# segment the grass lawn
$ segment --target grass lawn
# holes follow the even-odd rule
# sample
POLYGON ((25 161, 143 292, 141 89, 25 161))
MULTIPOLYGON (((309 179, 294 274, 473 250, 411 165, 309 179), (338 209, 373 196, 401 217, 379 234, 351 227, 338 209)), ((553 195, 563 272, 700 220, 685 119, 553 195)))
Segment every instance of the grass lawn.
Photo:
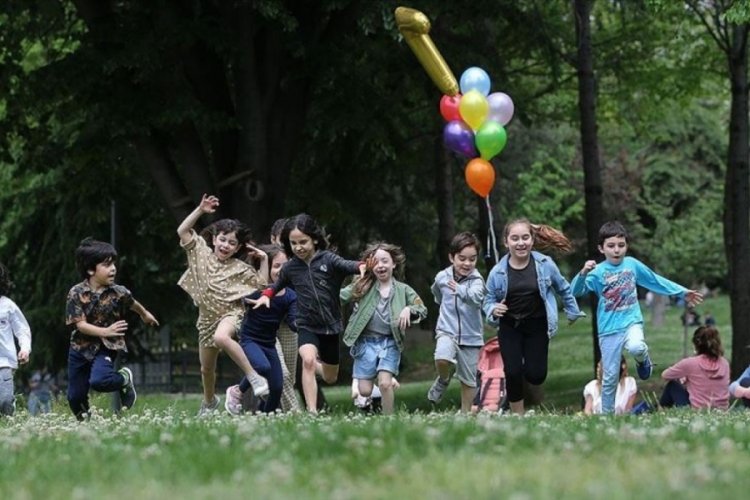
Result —
MULTIPOLYGON (((672 411, 637 417, 586 417, 578 414, 581 390, 592 374, 590 325, 586 322, 563 328, 550 347, 550 373, 545 388, 545 402, 535 415, 524 418, 498 415, 457 416, 458 388, 450 387, 447 400, 434 412, 427 406, 425 396, 430 380, 405 383, 396 395, 401 412, 391 417, 365 415, 352 410, 348 386, 326 389, 332 411, 316 417, 303 414, 233 418, 223 412, 209 418, 195 418, 199 396, 141 395, 134 410, 115 418, 106 410, 97 410, 90 421, 79 425, 60 403, 52 414, 31 418, 22 410, 14 417, 0 419, 0 449, 4 451, 0 473, 0 499, 192 498, 509 498, 514 499, 559 498, 742 498, 750 487, 746 464, 750 446, 750 412, 735 410, 728 412, 672 411)), ((649 392, 659 390, 659 371, 680 358, 683 349, 679 310, 669 310, 664 328, 646 328, 646 337, 658 368, 654 380, 640 386, 649 392)), ((711 298, 701 310, 711 310, 728 346, 728 300, 711 298)), ((430 363, 431 349, 422 354, 413 352, 412 363, 430 363)), ((98 395, 93 401, 98 408, 108 408, 108 398, 98 395)))

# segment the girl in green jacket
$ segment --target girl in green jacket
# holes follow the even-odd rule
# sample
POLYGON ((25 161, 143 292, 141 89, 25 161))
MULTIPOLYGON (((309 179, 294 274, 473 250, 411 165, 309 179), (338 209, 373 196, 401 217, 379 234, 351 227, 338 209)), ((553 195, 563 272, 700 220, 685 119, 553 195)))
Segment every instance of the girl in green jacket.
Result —
POLYGON ((369 245, 363 253, 362 260, 369 262, 373 259, 374 265, 368 269, 363 277, 341 290, 340 297, 343 303, 354 302, 354 309, 344 334, 344 343, 351 348, 350 352, 354 360, 353 377, 359 380, 359 394, 365 397, 371 396, 375 377, 382 396, 382 410, 384 414, 392 414, 394 409, 394 378, 398 373, 405 332, 408 327, 426 318, 427 310, 419 295, 408 285, 394 278, 394 274, 401 278, 406 256, 400 247, 387 243, 380 242, 369 245))

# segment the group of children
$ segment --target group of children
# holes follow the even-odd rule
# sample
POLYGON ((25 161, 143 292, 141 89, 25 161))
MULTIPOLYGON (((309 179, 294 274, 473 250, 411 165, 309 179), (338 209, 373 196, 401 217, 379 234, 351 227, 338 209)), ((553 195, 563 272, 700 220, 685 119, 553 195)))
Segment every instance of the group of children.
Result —
MULTIPOLYGON (((376 389, 381 395, 383 413, 394 412, 394 395, 406 328, 426 318, 427 308, 414 289, 402 281, 405 255, 399 247, 384 242, 367 246, 359 260, 346 260, 330 250, 325 232, 311 216, 302 213, 274 225, 272 245, 253 246, 247 226, 234 219, 218 219, 198 235, 193 228, 202 215, 215 212, 220 200, 205 194, 200 203, 176 229, 189 266, 178 282, 198 307, 197 329, 203 391, 200 416, 217 409, 221 402, 215 391, 217 354, 224 350, 244 374, 240 381, 226 390, 225 409, 233 415, 241 413, 247 394, 252 394, 262 412, 299 409, 293 386, 298 354, 301 360, 301 386, 307 411, 317 412, 318 377, 331 384, 338 378, 340 337, 350 349, 357 395, 368 399, 376 389), (352 304, 353 311, 345 327, 340 304, 352 304), (348 276, 356 276, 348 286, 341 288, 348 276)), ((599 250, 606 259, 602 262, 588 261, 569 284, 551 257, 536 250, 571 251, 572 245, 562 232, 521 219, 507 223, 503 237, 508 252, 491 270, 486 283, 476 267, 481 245, 475 235, 463 231, 452 239, 449 249, 450 266, 437 273, 431 290, 440 312, 435 325, 435 365, 437 376, 426 397, 437 405, 455 373, 461 385, 461 412, 470 411, 477 387, 476 369, 486 324, 496 327, 504 365, 510 411, 524 414, 524 383, 538 387, 547 377, 549 341, 558 332, 558 296, 570 323, 583 316, 574 298, 593 291, 598 297, 597 320, 602 357, 600 381, 588 389, 590 412, 614 413, 620 406, 617 387, 622 384, 625 350, 635 358, 639 377, 649 379, 653 367, 643 335, 643 319, 637 298, 636 285, 695 304, 702 302, 702 295, 663 278, 636 259, 627 256, 628 233, 619 222, 607 222, 599 231, 599 250), (601 394, 600 408, 594 404, 594 391, 601 394)), ((117 252, 110 244, 86 238, 76 251, 76 265, 83 280, 69 291, 66 309, 66 324, 73 326, 68 357, 68 400, 74 416, 84 420, 89 412, 88 391, 120 392, 123 408, 131 408, 137 399, 131 370, 116 367, 118 352, 125 351, 126 311, 135 311, 147 325, 158 325, 157 319, 122 286, 115 284, 117 252)), ((13 390, 12 371, 28 359, 31 347, 29 326, 17 306, 6 296, 11 284, 4 266, 0 268, 0 412, 7 414, 13 390), (16 356, 14 335, 21 348, 16 356)), ((732 392, 739 397, 750 397, 750 374, 732 392)), ((668 373, 684 379, 690 361, 668 373)), ((718 352, 713 343, 709 358, 718 352)))

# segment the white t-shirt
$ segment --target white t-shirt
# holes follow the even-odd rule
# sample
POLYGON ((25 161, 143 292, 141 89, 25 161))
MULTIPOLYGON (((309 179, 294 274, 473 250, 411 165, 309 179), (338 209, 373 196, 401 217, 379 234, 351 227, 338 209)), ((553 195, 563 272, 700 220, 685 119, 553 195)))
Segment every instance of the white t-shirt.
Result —
MULTIPOLYGON (((615 404, 615 414, 622 414, 626 412, 625 408, 628 401, 637 391, 637 384, 635 379, 628 375, 622 382, 617 385, 615 404)), ((594 379, 587 384, 583 391, 583 397, 590 396, 593 403, 593 414, 602 414, 602 408, 601 391, 596 379, 594 379)))

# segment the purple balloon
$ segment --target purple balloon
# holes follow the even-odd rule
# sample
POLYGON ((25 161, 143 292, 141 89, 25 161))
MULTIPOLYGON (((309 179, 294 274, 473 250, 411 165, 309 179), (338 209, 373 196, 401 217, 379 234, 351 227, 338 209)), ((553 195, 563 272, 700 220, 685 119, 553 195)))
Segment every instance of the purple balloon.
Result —
POLYGON ((454 120, 447 123, 444 128, 443 139, 446 147, 455 152, 469 158, 474 158, 478 156, 475 144, 474 132, 467 124, 459 120, 454 120))
POLYGON ((487 121, 494 121, 504 126, 508 124, 514 115, 514 105, 512 99, 507 94, 500 92, 496 92, 491 94, 487 97, 489 109, 487 121))

